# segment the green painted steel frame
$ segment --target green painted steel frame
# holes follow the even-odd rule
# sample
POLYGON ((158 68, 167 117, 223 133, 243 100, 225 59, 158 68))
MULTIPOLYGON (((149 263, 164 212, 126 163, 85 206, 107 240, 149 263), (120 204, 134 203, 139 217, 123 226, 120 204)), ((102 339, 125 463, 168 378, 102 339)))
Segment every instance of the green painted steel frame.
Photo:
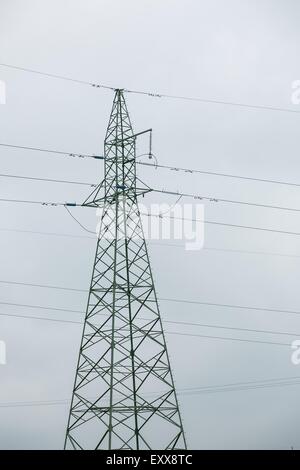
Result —
POLYGON ((137 188, 135 152, 136 141, 122 90, 116 90, 105 141, 105 179, 93 192, 83 205, 102 209, 101 224, 96 251, 81 344, 65 441, 65 449, 182 449, 187 448, 164 334, 144 235, 137 200, 137 196, 148 191, 147 187, 137 188))

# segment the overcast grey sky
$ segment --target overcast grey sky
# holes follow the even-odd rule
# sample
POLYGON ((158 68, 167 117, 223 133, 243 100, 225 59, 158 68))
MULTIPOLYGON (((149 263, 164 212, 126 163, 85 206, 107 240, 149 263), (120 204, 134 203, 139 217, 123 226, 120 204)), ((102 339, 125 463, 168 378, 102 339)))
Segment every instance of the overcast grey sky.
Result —
MULTIPOLYGON (((184 0, 84 0, 0 0, 0 62, 125 88, 295 109, 300 109, 291 103, 292 81, 299 79, 300 5, 296 0, 184 0)), ((299 114, 163 99, 127 94, 127 102, 135 131, 153 127, 153 149, 160 163, 299 183, 299 114)), ((158 296, 164 297, 299 311, 300 237, 281 234, 206 225, 205 249, 196 253, 181 248, 148 243, 158 296), (265 252, 299 256, 293 257, 248 253, 265 252)), ((49 322, 0 316, 0 339, 7 343, 7 366, 0 366, 0 448, 5 449, 44 449, 62 448, 68 412, 68 405, 6 406, 10 402, 65 400, 71 395, 81 331, 80 325, 49 322)), ((0 105, 0 142, 86 153, 101 153, 113 96, 112 92, 7 69, 0 67, 0 80, 6 81, 7 105, 0 105)), ((197 449, 300 448, 299 385, 207 394, 178 395, 189 447, 197 449)), ((95 246, 93 239, 29 234, 3 230, 16 229, 86 236, 64 209, 1 203, 0 239, 1 247, 0 280, 54 285, 88 289, 95 246)), ((300 366, 291 364, 291 347, 167 334, 168 345, 177 388, 199 387, 300 376, 300 366)), ((164 302, 160 308, 164 319, 295 333, 295 337, 195 327, 180 327, 181 332, 284 343, 300 338, 300 317, 289 314, 164 302)), ((299 208, 300 188, 139 168, 139 176, 151 186, 206 194, 221 198, 234 199, 299 208)), ((31 152, 0 148, 1 173, 96 182, 103 177, 102 163, 95 160, 73 159, 31 152)), ((205 219, 228 223, 268 227, 280 230, 300 232, 298 213, 209 202, 205 208, 205 219)), ((90 188, 1 178, 0 198, 70 201, 83 201, 90 188)), ((0 284, 0 301, 85 310, 87 295, 82 293, 0 284)), ((1 305, 0 313, 80 319, 80 315, 1 305)), ((76 216, 93 231, 96 221, 94 212, 76 208, 76 216)), ((174 198, 165 199, 157 195, 152 202, 174 202, 174 198)), ((176 325, 166 325, 166 331, 180 331, 176 325)), ((141 152, 147 150, 147 141, 140 141, 141 152)))

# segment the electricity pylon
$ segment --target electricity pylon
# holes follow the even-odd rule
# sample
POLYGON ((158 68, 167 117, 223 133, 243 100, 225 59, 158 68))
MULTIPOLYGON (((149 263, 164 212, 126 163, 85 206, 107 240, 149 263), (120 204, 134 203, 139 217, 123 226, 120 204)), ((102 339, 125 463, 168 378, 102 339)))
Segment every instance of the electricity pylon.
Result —
POLYGON ((105 160, 105 178, 83 205, 99 208, 101 218, 87 308, 65 441, 65 449, 186 449, 186 443, 155 291, 152 274, 137 201, 138 196, 148 191, 146 187, 137 188, 135 151, 137 134, 134 135, 122 90, 116 90, 111 114, 104 144, 105 160))

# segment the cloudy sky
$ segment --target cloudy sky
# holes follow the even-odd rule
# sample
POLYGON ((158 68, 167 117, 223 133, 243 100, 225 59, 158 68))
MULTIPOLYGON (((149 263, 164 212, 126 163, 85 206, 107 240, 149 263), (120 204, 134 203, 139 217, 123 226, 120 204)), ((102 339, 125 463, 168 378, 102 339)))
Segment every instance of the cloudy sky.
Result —
MULTIPOLYGON (((164 325, 167 332, 183 332, 196 337, 166 333, 188 444, 193 449, 299 448, 299 391, 300 367, 292 364, 290 342, 300 337, 299 263, 300 259, 300 236, 296 235, 206 224, 204 249, 197 252, 186 251, 180 242, 148 242, 158 297, 164 298, 283 310, 279 312, 183 303, 161 300, 162 319, 206 324, 211 327, 164 325), (276 334, 225 329, 219 326, 278 332, 276 334), (219 392, 200 393, 200 387, 223 386, 219 392), (248 383, 252 386, 236 385, 229 392, 224 385, 248 383), (198 388, 193 394, 183 390, 198 388)), ((300 4, 295 0, 185 0, 62 0, 0 0, 0 62, 121 88, 231 102, 287 108, 300 112, 300 106, 291 103, 292 83, 300 78, 299 51, 299 28, 300 4)), ((43 310, 32 305, 84 311, 87 299, 87 293, 12 284, 27 283, 88 290, 96 241, 75 223, 63 208, 1 202, 0 340, 7 342, 7 364, 0 367, 0 448, 5 449, 62 449, 81 333, 80 324, 14 317, 18 315, 80 321, 82 314, 43 310), (27 304, 31 308, 7 304, 27 304)), ((161 164, 300 184, 299 139, 300 115, 295 113, 127 94, 126 98, 135 131, 153 127, 153 150, 161 164)), ((53 149, 77 153, 101 153, 113 97, 113 92, 1 67, 0 79, 6 83, 6 105, 0 105, 0 143, 53 149)), ((139 176, 152 187, 270 205, 300 208, 300 187, 139 167, 139 176)), ((92 183, 100 182, 103 175, 103 164, 97 160, 79 159, 0 147, 1 174, 61 179, 92 183)), ((299 213, 251 206, 208 202, 205 206, 205 220, 265 228, 288 232, 300 232, 299 213)), ((88 186, 39 182, 2 177, 0 198, 51 201, 81 201, 91 192, 88 186)), ((95 230, 95 212, 77 208, 72 212, 88 230, 95 230)), ((174 197, 151 196, 150 202, 175 203, 174 197)), ((147 152, 147 139, 140 140, 139 153, 147 152)))

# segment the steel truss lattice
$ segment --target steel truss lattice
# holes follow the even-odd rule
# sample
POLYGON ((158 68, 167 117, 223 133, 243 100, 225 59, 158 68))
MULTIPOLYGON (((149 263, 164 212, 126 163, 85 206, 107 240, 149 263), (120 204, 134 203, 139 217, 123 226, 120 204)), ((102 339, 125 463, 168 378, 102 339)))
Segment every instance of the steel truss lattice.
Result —
POLYGON ((147 187, 137 188, 135 150, 136 142, 122 90, 116 90, 105 141, 105 179, 83 204, 98 208, 101 214, 101 220, 87 308, 65 441, 65 449, 185 449, 186 445, 157 299, 137 201, 138 196, 148 191, 147 187))

